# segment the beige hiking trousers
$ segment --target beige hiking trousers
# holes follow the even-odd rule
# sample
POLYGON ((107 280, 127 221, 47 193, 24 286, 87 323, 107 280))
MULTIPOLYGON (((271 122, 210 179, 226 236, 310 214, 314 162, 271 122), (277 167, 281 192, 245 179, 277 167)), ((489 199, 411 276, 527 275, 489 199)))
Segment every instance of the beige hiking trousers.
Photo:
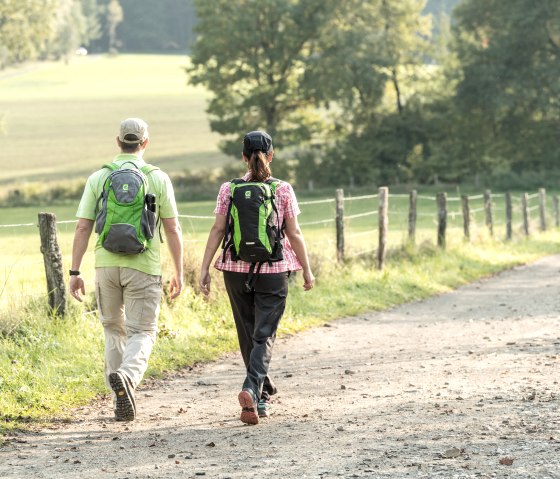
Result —
POLYGON ((118 371, 127 375, 135 388, 140 383, 147 368, 149 359, 156 337, 162 290, 161 276, 150 275, 130 268, 112 267, 96 268, 96 295, 100 320, 104 328, 105 338, 105 382, 110 390, 108 379, 110 373, 118 371))

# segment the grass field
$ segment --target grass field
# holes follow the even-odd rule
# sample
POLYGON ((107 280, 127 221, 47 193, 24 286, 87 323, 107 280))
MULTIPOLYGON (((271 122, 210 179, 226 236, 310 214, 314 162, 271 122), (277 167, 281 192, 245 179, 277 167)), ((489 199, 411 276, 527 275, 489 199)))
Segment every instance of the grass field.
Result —
POLYGON ((0 135, 0 148, 4 165, 0 173, 0 184, 19 182, 81 177, 99 167, 117 153, 115 139, 120 121, 126 117, 137 116, 145 119, 150 125, 151 142, 147 156, 150 161, 169 171, 196 170, 221 165, 227 160, 218 149, 219 136, 211 133, 205 111, 208 94, 204 89, 187 85, 187 76, 184 69, 188 61, 187 56, 159 55, 121 55, 113 57, 92 55, 87 57, 76 57, 67 65, 60 63, 47 63, 11 71, 0 76, 0 112, 4 117, 4 133, 0 135))

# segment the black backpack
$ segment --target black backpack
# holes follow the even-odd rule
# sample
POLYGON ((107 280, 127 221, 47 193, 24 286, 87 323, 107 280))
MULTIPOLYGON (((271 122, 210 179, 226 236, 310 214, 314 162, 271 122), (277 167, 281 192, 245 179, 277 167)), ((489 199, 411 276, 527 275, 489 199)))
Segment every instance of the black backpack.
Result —
POLYGON ((233 261, 241 260, 251 264, 247 286, 248 290, 252 290, 254 280, 264 262, 271 263, 283 260, 282 229, 275 201, 277 185, 281 182, 273 177, 263 182, 246 181, 238 178, 230 181, 230 201, 226 221, 226 230, 223 242, 223 262, 229 249, 233 261))

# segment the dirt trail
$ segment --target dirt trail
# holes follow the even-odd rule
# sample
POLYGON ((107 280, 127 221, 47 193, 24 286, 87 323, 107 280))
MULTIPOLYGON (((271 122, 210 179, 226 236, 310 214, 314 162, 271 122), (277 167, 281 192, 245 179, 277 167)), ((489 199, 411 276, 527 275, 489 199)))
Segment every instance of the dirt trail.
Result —
POLYGON ((271 372, 280 390, 274 405, 274 416, 255 427, 239 423, 236 396, 243 377, 240 357, 235 355, 191 371, 186 371, 169 380, 152 382, 138 391, 139 417, 133 424, 114 423, 108 401, 78 410, 72 423, 31 434, 14 436, 0 452, 0 478, 232 478, 355 478, 560 478, 559 366, 560 362, 560 256, 554 256, 423 302, 413 303, 384 312, 343 319, 293 337, 277 341, 271 372))

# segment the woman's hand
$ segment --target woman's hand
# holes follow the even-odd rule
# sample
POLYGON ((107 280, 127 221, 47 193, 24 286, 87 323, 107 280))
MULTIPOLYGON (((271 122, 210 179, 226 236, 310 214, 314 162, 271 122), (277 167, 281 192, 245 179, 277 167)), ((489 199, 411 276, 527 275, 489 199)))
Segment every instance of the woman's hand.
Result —
POLYGON ((305 271, 304 269, 303 276, 304 280, 304 284, 303 287, 305 291, 309 291, 310 290, 314 287, 314 283, 315 279, 313 273, 309 270, 305 271))
POLYGON ((200 286, 200 291, 207 297, 209 296, 211 288, 210 289, 211 281, 211 277, 209 271, 209 269, 203 269, 201 270, 199 286, 200 286))

